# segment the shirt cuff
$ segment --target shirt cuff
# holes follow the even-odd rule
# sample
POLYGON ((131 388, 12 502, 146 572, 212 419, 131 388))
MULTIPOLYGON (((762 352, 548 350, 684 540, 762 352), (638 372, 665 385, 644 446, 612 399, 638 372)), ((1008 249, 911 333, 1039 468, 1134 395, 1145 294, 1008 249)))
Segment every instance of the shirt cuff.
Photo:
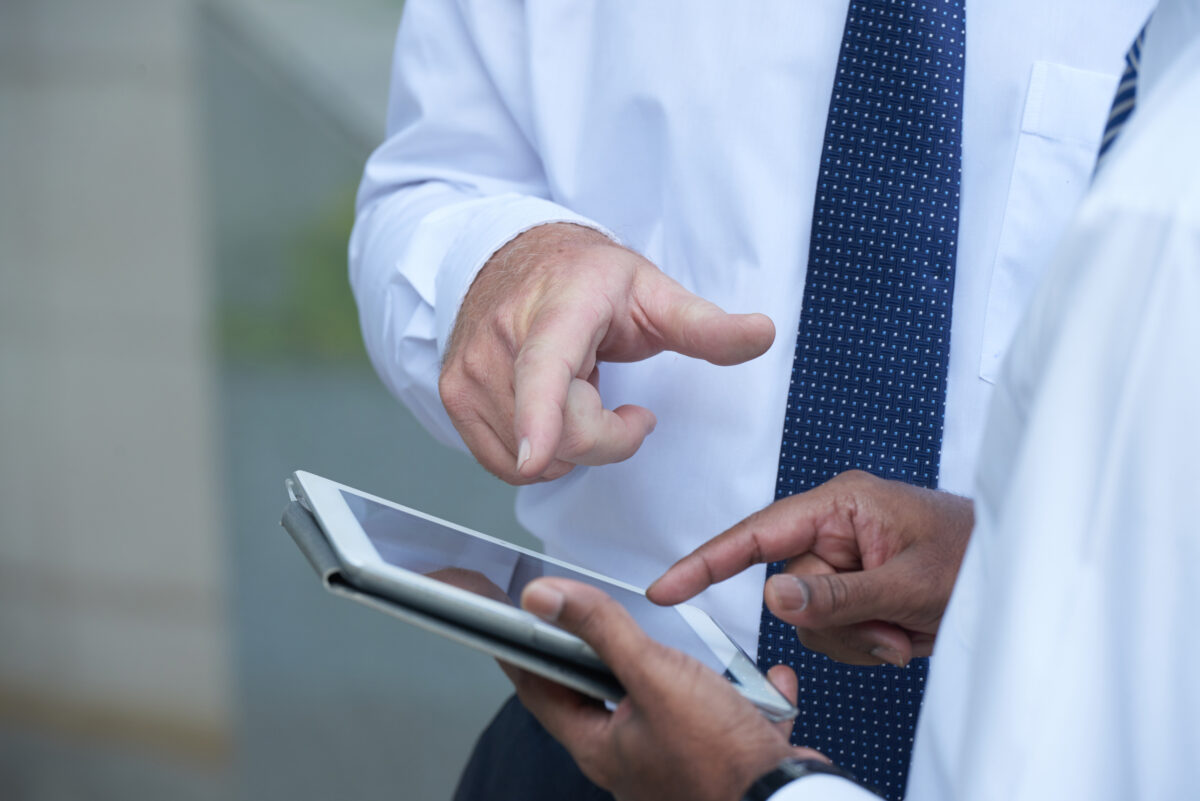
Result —
POLYGON ((537 226, 553 223, 571 223, 593 229, 616 241, 616 237, 600 224, 548 200, 524 195, 508 194, 489 199, 461 226, 464 232, 447 253, 436 280, 436 317, 435 324, 438 354, 444 355, 449 336, 464 298, 478 273, 494 253, 517 236, 537 226))
POLYGON ((813 774, 796 780, 782 787, 770 797, 770 801, 880 801, 879 797, 858 784, 837 776, 817 774, 813 774))

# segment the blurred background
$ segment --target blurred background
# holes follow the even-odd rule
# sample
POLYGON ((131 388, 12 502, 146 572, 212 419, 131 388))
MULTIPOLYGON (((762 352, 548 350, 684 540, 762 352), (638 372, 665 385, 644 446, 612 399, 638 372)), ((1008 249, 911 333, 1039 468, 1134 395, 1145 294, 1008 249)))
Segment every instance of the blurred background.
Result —
POLYGON ((512 492, 459 454, 438 447, 385 391, 367 364, 346 279, 345 251, 361 164, 383 133, 388 73, 401 0, 0 0, 0 798, 19 801, 50 799, 447 799, 474 739, 509 691, 491 660, 327 595, 278 523, 285 500, 283 478, 299 467, 529 545, 512 518, 512 492))

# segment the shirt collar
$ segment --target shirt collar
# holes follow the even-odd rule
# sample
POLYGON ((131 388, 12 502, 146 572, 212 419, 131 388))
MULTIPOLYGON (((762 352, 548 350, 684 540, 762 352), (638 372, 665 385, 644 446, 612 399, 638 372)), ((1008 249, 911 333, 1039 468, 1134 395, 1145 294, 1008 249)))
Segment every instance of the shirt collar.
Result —
POLYGON ((1200 39, 1200 0, 1161 0, 1147 27, 1138 80, 1138 105, 1154 94, 1163 78, 1182 54, 1200 39))

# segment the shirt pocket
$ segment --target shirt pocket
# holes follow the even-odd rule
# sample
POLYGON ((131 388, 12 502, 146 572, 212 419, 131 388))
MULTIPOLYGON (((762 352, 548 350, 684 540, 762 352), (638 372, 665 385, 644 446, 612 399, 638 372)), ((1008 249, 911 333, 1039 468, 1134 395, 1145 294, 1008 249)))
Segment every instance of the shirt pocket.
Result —
POLYGON ((980 377, 994 384, 1014 331, 1064 229, 1089 184, 1116 85, 1116 76, 1040 61, 1034 64, 1029 84, 1011 181, 988 296, 980 365, 980 377))

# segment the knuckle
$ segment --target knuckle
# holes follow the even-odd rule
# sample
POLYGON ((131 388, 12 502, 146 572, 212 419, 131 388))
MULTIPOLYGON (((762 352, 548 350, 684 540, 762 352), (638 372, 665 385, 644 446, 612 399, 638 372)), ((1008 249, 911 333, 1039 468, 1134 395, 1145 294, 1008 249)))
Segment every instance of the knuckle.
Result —
POLYGON ((577 624, 578 634, 585 640, 592 643, 603 640, 619 608, 619 604, 609 596, 604 595, 589 603, 582 609, 577 624))
POLYGON ((462 375, 455 362, 447 360, 443 365, 438 378, 438 385, 439 393, 444 394, 448 392, 454 392, 466 382, 462 375))
POLYGON ((528 341, 522 345, 514 360, 514 369, 517 374, 522 373, 539 364, 540 361, 545 358, 546 352, 546 347, 535 341, 528 341))
POLYGON ((514 374, 541 373, 560 374, 565 386, 573 376, 573 371, 569 362, 562 352, 562 343, 530 340, 523 345, 513 361, 514 374))
POLYGON ((438 384, 440 398, 445 409, 452 419, 457 422, 471 414, 474 410, 474 394, 470 390, 467 384, 456 376, 450 376, 444 373, 438 384))
POLYGON ((863 470, 854 469, 845 472, 835 477, 831 483, 845 494, 843 503, 853 503, 859 494, 869 491, 875 483, 881 479, 863 470))
POLYGON ((501 363, 496 354, 485 348, 465 348, 458 356, 456 360, 456 366, 464 375, 484 383, 497 372, 501 363))
POLYGON ((839 615, 849 609, 851 598, 846 584, 835 576, 827 576, 823 582, 827 591, 827 600, 829 611, 832 615, 839 615))
POLYGON ((766 561, 766 552, 763 543, 763 534, 757 526, 752 526, 748 532, 748 538, 750 549, 748 557, 750 564, 758 564, 766 561))
POLYGON ((594 431, 577 425, 573 425, 564 430, 556 456, 565 461, 572 461, 595 450, 599 443, 599 439, 594 431))
POLYGON ((718 571, 715 567, 707 551, 701 551, 696 554, 704 575, 703 581, 705 586, 710 586, 717 581, 718 571))
POLYGON ((641 676, 650 686, 681 685, 696 685, 705 678, 705 673, 696 669, 701 666, 693 659, 683 652, 672 648, 661 647, 656 643, 646 650, 646 658, 640 663, 642 667, 641 676))

